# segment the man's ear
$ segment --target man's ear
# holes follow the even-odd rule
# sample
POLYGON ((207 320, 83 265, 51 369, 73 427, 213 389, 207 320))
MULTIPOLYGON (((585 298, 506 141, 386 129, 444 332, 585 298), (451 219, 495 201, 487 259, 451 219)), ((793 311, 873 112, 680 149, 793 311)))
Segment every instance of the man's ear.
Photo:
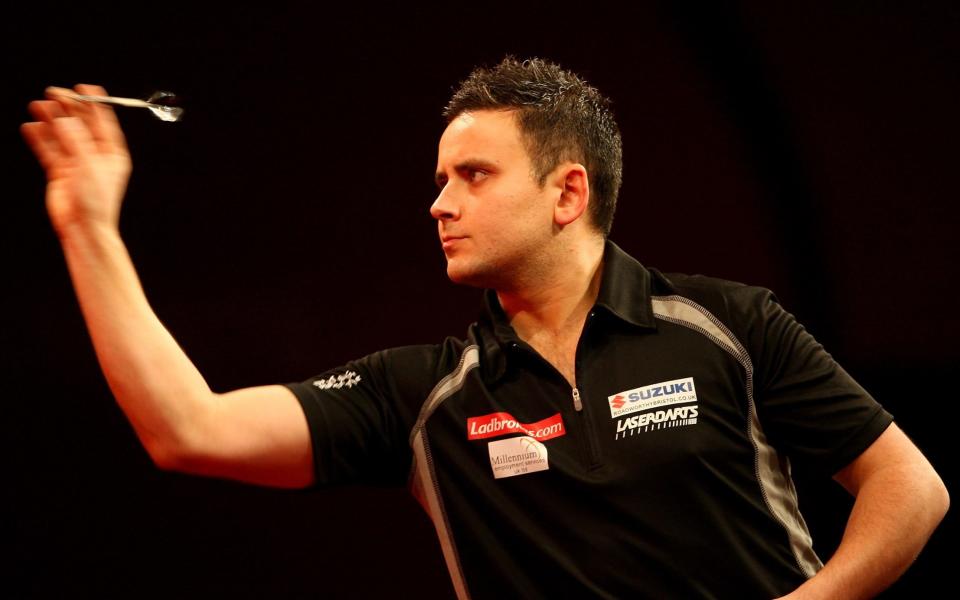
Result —
POLYGON ((585 214, 590 199, 588 173, 584 166, 578 163, 563 163, 554 174, 555 180, 560 190, 554 209, 554 216, 555 222, 560 228, 572 223, 585 214))

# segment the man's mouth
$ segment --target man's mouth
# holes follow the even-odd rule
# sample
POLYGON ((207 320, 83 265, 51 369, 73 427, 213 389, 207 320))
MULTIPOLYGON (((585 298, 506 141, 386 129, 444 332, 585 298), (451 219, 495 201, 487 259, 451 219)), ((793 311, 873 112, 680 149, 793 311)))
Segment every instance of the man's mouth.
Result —
POLYGON ((462 236, 443 235, 441 238, 442 248, 446 251, 453 248, 459 240, 465 239, 466 236, 462 236))

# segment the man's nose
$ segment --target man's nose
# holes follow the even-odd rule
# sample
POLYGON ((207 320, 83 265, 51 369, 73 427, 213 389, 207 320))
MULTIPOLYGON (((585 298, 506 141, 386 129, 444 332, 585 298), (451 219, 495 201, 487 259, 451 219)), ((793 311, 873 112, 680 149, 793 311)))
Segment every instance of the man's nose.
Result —
POLYGON ((451 192, 449 183, 443 187, 430 208, 430 213, 433 218, 439 220, 455 220, 459 218, 460 214, 459 205, 456 201, 451 192))

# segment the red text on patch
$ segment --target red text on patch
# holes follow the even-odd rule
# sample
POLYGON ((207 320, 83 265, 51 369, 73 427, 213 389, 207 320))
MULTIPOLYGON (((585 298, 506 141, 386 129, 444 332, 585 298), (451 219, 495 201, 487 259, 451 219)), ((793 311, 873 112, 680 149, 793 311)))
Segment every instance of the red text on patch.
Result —
POLYGON ((468 439, 473 440, 494 437, 516 433, 521 433, 542 441, 565 435, 565 430, 560 413, 534 423, 527 424, 518 422, 511 414, 504 412, 496 412, 488 415, 468 418, 467 425, 468 439))

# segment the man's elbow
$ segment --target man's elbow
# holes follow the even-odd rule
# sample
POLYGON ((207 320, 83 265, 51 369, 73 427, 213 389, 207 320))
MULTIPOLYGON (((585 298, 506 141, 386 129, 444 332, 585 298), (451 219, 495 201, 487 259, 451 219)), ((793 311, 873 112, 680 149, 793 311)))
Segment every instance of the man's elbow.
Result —
POLYGON ((939 475, 935 472, 931 465, 928 485, 929 493, 928 491, 929 504, 932 514, 935 518, 935 526, 940 523, 945 516, 950 506, 950 498, 948 490, 939 475))
POLYGON ((185 451, 177 445, 167 442, 162 442, 154 441, 150 442, 144 441, 143 444, 148 454, 156 467, 164 471, 179 472, 190 472, 190 466, 195 460, 185 451))
POLYGON ((175 432, 169 432, 162 436, 140 435, 142 444, 156 467, 164 471, 177 472, 192 474, 200 474, 207 469, 211 460, 209 444, 202 443, 203 439, 199 432, 194 431, 187 435, 185 431, 175 432))
POLYGON ((950 500, 949 493, 942 479, 927 460, 923 458, 911 469, 905 469, 901 480, 903 492, 902 502, 909 502, 913 503, 914 526, 918 532, 925 531, 926 535, 923 540, 928 539, 943 520, 950 506, 950 500))
POLYGON ((164 471, 197 476, 218 478, 274 488, 293 489, 306 489, 314 484, 314 476, 312 456, 308 449, 306 456, 292 465, 279 461, 271 461, 263 457, 252 457, 242 460, 237 455, 224 452, 222 446, 214 443, 175 444, 169 443, 143 444, 156 467, 164 471))

